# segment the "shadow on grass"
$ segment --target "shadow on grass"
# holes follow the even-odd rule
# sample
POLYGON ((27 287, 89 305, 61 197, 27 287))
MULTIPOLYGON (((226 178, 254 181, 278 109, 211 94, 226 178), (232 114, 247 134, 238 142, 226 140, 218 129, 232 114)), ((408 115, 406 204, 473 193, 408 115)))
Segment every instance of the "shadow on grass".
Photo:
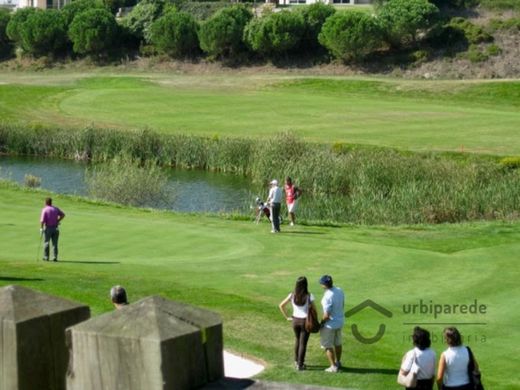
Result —
POLYGON ((62 263, 81 264, 120 264, 120 262, 110 261, 64 261, 60 260, 57 262, 62 263))
POLYGON ((42 281, 45 279, 37 278, 32 278, 14 277, 6 277, 0 276, 0 281, 42 281))
MULTIPOLYGON (((350 367, 344 367, 344 366, 339 369, 338 373, 343 373, 366 374, 373 374, 394 375, 398 375, 398 369, 372 368, 350 367)), ((307 371, 324 371, 329 366, 323 365, 307 365, 307 371)))

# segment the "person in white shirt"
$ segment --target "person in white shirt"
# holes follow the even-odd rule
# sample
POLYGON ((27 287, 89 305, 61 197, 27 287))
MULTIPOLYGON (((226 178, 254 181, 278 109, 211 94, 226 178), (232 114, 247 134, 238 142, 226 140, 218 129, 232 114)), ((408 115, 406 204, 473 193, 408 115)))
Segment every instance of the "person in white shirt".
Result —
POLYGON ((432 390, 434 381, 435 369, 436 354, 430 347, 431 343, 430 334, 426 329, 416 326, 413 331, 412 337, 414 348, 406 353, 403 359, 400 370, 403 375, 408 375, 409 371, 417 372, 417 383, 416 387, 406 389, 427 390, 432 390))
MULTIPOLYGON (((448 345, 448 349, 443 352, 440 357, 437 375, 437 380, 438 388, 444 390, 473 390, 468 373, 468 368, 470 361, 470 354, 467 347, 462 344, 462 338, 456 327, 449 327, 444 330, 444 336, 445 340, 448 345)), ((474 360, 475 371, 478 371, 478 363, 474 360)))
POLYGON ((282 191, 280 187, 278 187, 278 181, 274 178, 270 183, 271 187, 269 193, 266 203, 270 204, 271 210, 272 233, 280 233, 280 215, 282 196, 282 191))
POLYGON ((320 330, 320 339, 321 347, 325 350, 330 366, 324 371, 329 372, 338 372, 341 367, 342 345, 342 330, 344 323, 344 309, 345 297, 341 288, 333 286, 333 281, 331 275, 323 275, 318 282, 325 291, 321 303, 323 310, 322 326, 320 330))
POLYGON ((294 291, 289 294, 279 305, 279 309, 287 320, 292 322, 295 339, 294 353, 295 367, 298 370, 306 370, 305 359, 307 344, 310 335, 305 328, 305 321, 308 315, 309 305, 315 309, 314 302, 314 296, 308 292, 308 283, 306 277, 302 276, 297 279, 294 291), (289 317, 286 311, 286 307, 290 301, 292 304, 292 317, 289 317))

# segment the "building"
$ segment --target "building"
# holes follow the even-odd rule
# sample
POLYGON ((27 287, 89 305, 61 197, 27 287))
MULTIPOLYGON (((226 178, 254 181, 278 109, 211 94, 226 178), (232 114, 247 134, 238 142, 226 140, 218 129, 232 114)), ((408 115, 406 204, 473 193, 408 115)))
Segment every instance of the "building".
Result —
POLYGON ((374 0, 278 0, 278 4, 283 5, 312 4, 321 1, 325 4, 329 4, 334 5, 336 4, 341 5, 368 5, 373 4, 374 0))
MULTIPOLYGON (((18 2, 17 8, 33 7, 43 9, 61 9, 64 5, 69 4, 72 0, 17 0, 18 2)), ((17 1, 13 0, 11 1, 17 1)), ((10 0, 5 0, 8 1, 10 0)))

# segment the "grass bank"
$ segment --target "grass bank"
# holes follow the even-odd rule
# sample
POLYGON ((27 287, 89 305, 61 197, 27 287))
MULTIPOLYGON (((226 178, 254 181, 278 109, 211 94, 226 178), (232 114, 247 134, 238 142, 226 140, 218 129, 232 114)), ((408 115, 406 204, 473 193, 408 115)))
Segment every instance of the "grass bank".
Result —
POLYGON ((94 73, 54 72, 40 73, 0 73, 0 117, 7 121, 69 128, 86 126, 113 127, 125 129, 148 128, 164 133, 263 138, 280 132, 291 131, 307 140, 321 142, 345 142, 423 151, 435 150, 460 151, 507 155, 520 153, 520 139, 515 135, 520 125, 520 83, 516 81, 428 81, 357 79, 338 77, 317 77, 286 74, 220 74, 172 75, 156 73, 120 74, 116 75, 100 71, 94 73))
POLYGON ((266 183, 274 177, 281 179, 290 175, 305 193, 299 215, 305 220, 367 224, 438 223, 488 219, 517 219, 520 212, 520 171, 517 165, 504 165, 496 158, 464 154, 419 153, 403 152, 386 148, 362 147, 340 143, 331 145, 306 142, 293 134, 285 133, 263 138, 229 138, 162 134, 147 130, 137 132, 109 129, 67 129, 0 125, 0 152, 15 155, 30 155, 63 158, 86 158, 96 161, 108 161, 122 154, 127 159, 156 163, 163 166, 211 170, 248 175, 264 193, 266 183))
POLYGON ((517 255, 520 248, 520 223, 483 223, 455 225, 381 227, 335 227, 297 226, 278 235, 271 235, 267 224, 256 225, 249 221, 227 221, 220 219, 108 206, 69 197, 54 196, 55 203, 68 214, 61 228, 61 262, 56 264, 37 261, 39 211, 47 193, 20 189, 0 183, 0 285, 18 284, 88 304, 95 315, 111 310, 108 294, 111 285, 121 284, 127 287, 131 302, 155 294, 218 311, 224 318, 225 348, 258 357, 268 364, 263 379, 328 386, 364 389, 399 389, 395 376, 403 353, 411 347, 408 338, 414 322, 430 322, 424 326, 432 332, 434 349, 439 353, 445 348, 440 339, 443 323, 482 323, 486 325, 457 325, 479 359, 487 387, 493 389, 516 389, 519 383, 514 358, 520 337, 518 325, 520 318, 517 255), (302 373, 293 371, 291 351, 293 335, 289 325, 278 311, 277 304, 288 294, 298 276, 307 275, 311 290, 320 299, 321 293, 317 280, 322 273, 331 273, 337 285, 343 287, 347 295, 346 310, 350 309, 370 298, 393 313, 390 319, 368 309, 347 320, 344 330, 344 370, 335 376, 324 373, 326 361, 315 336, 311 336, 307 361, 310 370, 302 373), (469 304, 475 301, 488 307, 484 315, 444 314, 435 318, 428 314, 404 314, 403 305, 418 304, 420 300, 441 304, 469 304), (355 323, 365 337, 376 333, 381 323, 386 325, 385 335, 377 344, 360 344, 352 335, 350 326, 355 323))

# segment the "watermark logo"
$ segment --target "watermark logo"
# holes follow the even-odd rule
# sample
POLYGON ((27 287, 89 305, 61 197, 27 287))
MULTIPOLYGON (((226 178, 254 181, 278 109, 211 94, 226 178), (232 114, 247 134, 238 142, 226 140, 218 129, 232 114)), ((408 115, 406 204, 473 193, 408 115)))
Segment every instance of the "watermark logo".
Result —
MULTIPOLYGON (((366 308, 371 308, 378 312, 386 317, 390 318, 394 315, 390 311, 380 305, 369 299, 367 299, 345 313, 345 317, 350 318, 359 312, 366 308)), ((357 324, 352 324, 351 328, 353 336, 360 342, 364 344, 372 344, 378 342, 383 336, 385 332, 386 328, 385 324, 380 324, 378 331, 375 336, 371 337, 364 337, 359 331, 357 324)))

